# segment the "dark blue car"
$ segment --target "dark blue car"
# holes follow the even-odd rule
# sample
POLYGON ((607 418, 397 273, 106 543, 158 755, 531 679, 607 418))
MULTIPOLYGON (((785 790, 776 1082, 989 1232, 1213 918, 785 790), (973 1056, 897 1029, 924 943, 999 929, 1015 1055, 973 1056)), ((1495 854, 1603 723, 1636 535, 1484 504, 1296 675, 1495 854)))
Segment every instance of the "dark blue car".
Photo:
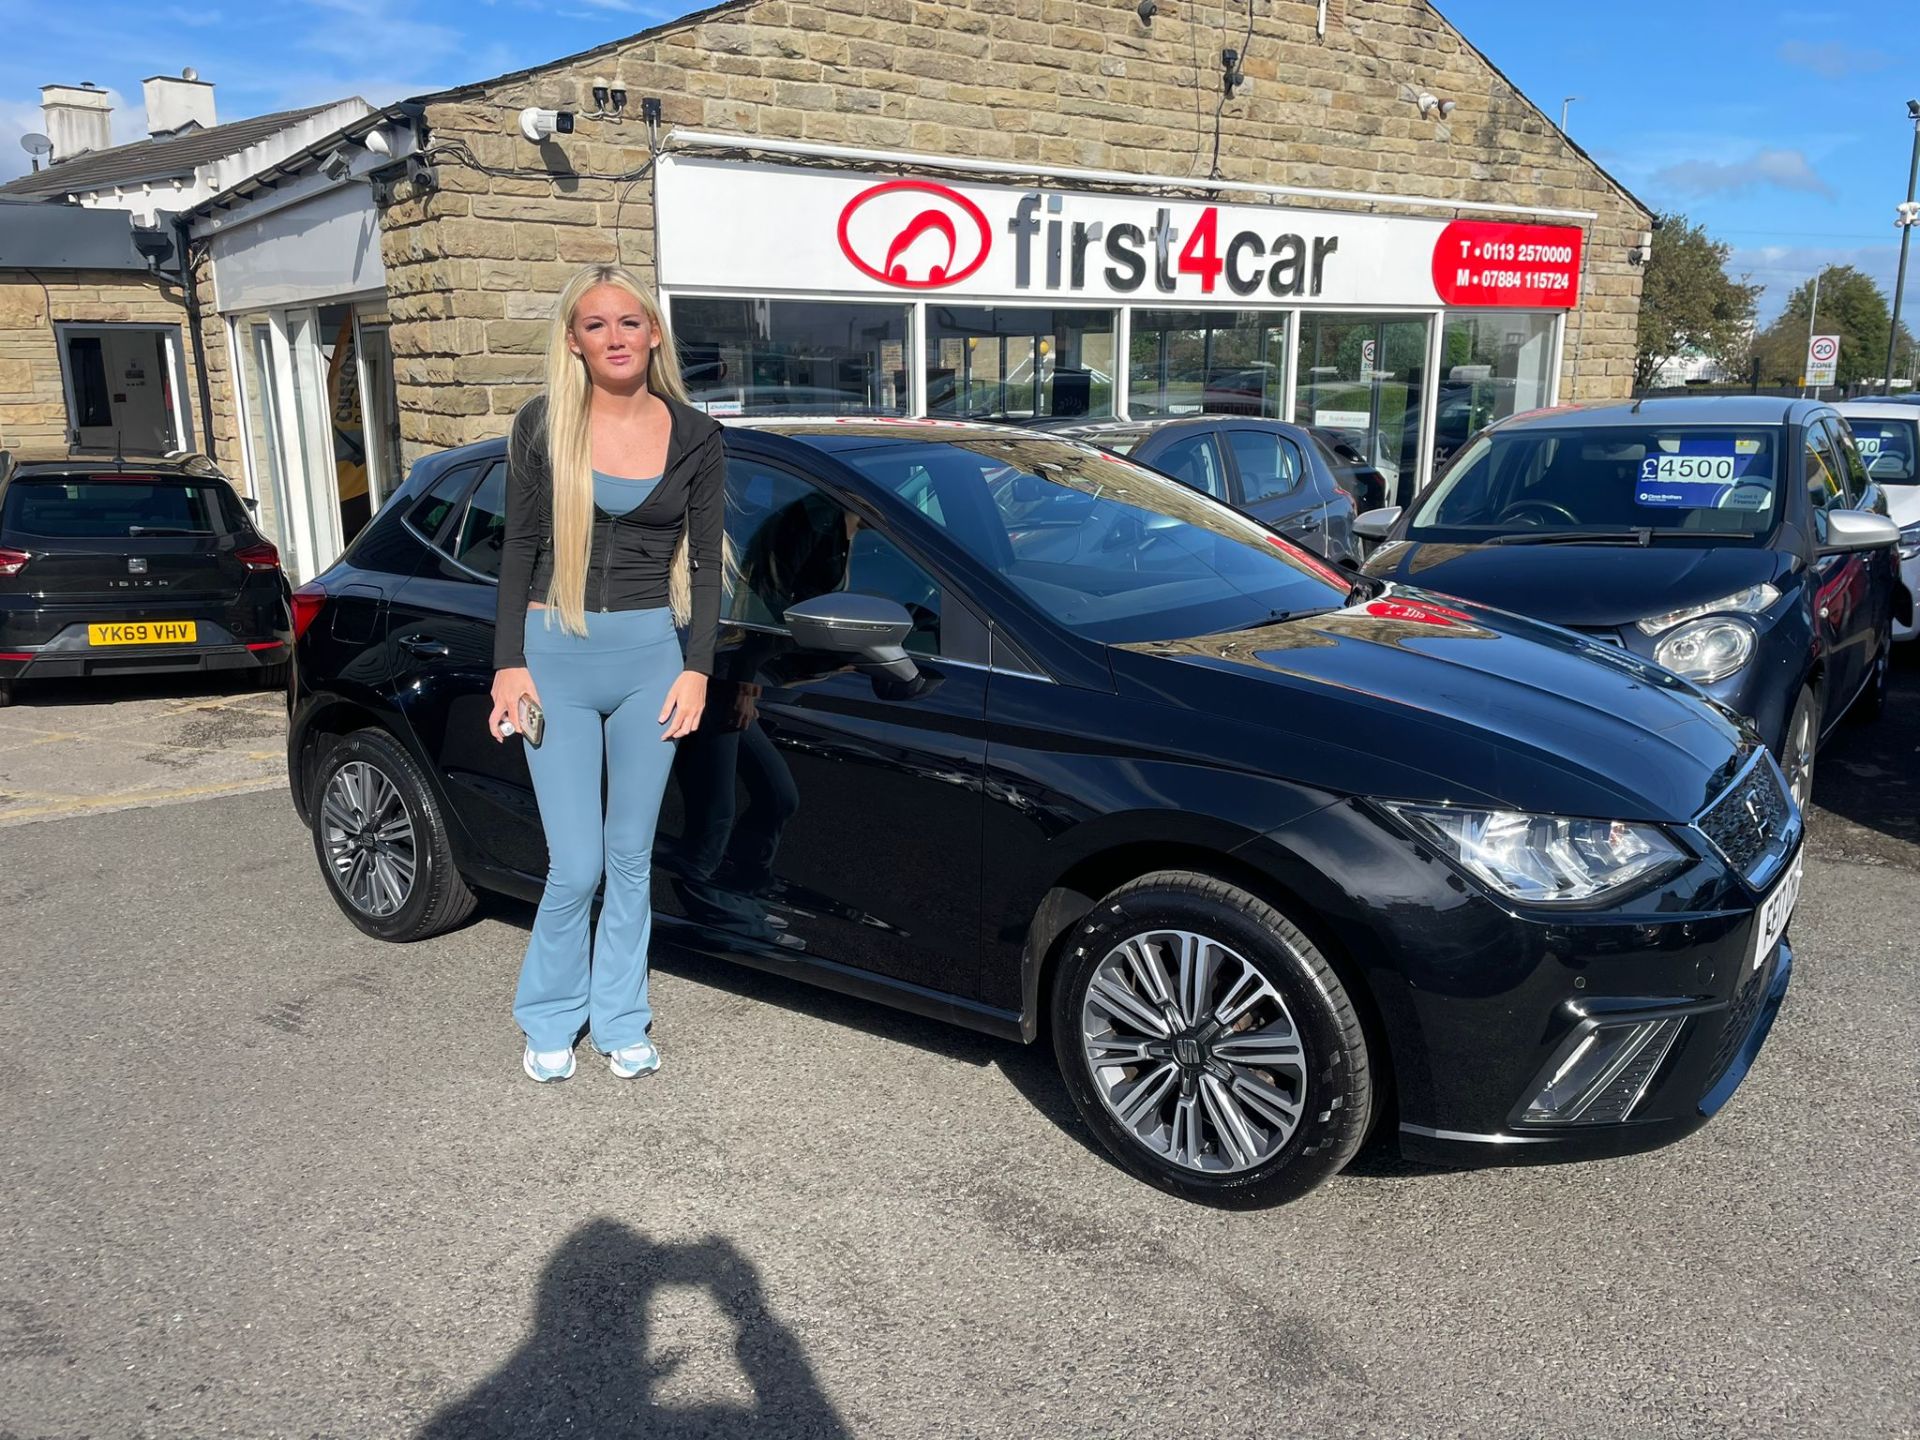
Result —
POLYGON ((1895 616, 1911 617, 1913 600, 1899 583, 1894 548, 1900 535, 1843 419, 1827 404, 1754 397, 1646 400, 1632 405, 1538 411, 1504 420, 1477 436, 1403 514, 1397 506, 1362 516, 1358 529, 1390 540, 1367 563, 1368 574, 1526 614, 1620 646, 1677 673, 1753 723, 1782 762, 1798 803, 1809 797, 1816 746, 1851 706, 1876 715, 1884 700, 1895 616))

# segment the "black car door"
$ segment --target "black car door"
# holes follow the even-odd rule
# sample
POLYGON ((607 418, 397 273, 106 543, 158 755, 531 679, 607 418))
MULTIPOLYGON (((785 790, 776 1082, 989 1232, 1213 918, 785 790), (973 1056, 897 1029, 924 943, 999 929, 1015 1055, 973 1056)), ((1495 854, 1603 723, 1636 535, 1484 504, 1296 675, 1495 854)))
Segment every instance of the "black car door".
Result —
POLYGON ((775 463, 734 455, 728 465, 728 532, 732 569, 706 711, 698 732, 679 745, 656 848, 654 905, 685 942, 715 953, 851 969, 889 984, 968 999, 980 993, 978 921, 985 733, 986 628, 888 533, 855 513, 814 479, 775 463), (800 648, 783 625, 786 606, 840 589, 878 595, 904 604, 916 624, 907 646, 920 665, 920 683, 905 688, 856 670, 847 657, 800 648))
POLYGON ((431 546, 428 560, 397 592, 391 604, 389 629, 397 667, 395 700, 439 774, 460 822, 490 863, 531 876, 545 876, 546 849, 521 741, 496 742, 486 729, 491 707, 496 584, 504 526, 505 457, 476 466, 473 486, 449 509, 432 534, 420 534, 431 546))
MULTIPOLYGON (((1873 606, 1869 555, 1856 552, 1820 557, 1814 564, 1813 624, 1825 662, 1823 725, 1831 727, 1866 675, 1872 647, 1873 606)), ((1817 545, 1826 543, 1829 513, 1851 508, 1845 469, 1834 434, 1818 420, 1806 426, 1804 452, 1805 482, 1817 545)))
POLYGON ((1327 554, 1329 545, 1327 500, 1311 482, 1302 454, 1287 438, 1271 430, 1236 426, 1223 429, 1231 456, 1239 508, 1317 554, 1327 554))
POLYGON ((1151 436, 1132 451, 1128 456, 1225 503, 1233 503, 1226 463, 1212 430, 1182 426, 1167 428, 1151 436))

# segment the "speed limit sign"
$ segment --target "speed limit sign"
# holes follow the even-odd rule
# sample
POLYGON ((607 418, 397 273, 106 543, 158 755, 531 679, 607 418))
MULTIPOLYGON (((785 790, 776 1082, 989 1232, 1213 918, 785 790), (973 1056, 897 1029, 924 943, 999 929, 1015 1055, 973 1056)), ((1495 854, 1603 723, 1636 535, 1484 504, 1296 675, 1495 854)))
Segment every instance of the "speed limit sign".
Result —
POLYGON ((1814 386, 1821 386, 1834 384, 1841 337, 1828 335, 1811 336, 1807 353, 1806 384, 1814 386))

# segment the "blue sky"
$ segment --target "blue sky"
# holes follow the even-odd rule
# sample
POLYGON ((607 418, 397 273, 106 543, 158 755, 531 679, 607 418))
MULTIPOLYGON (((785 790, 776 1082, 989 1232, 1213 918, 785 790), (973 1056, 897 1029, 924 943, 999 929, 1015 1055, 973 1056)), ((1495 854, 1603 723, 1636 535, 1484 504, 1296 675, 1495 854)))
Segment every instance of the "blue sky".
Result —
MULTIPOLYGON (((1568 131, 1621 180, 1656 208, 1680 208, 1736 248, 1735 268, 1770 286, 1762 318, 1776 311, 1786 292, 1826 262, 1854 263, 1891 289, 1897 251, 1892 208, 1902 197, 1912 134, 1903 101, 1920 93, 1920 0, 1657 0, 1438 0, 1439 8, 1551 116, 1573 94, 1568 131)), ((207 0, 204 5, 0 0, 0 31, 11 38, 0 58, 0 179, 27 169, 17 136, 39 126, 38 86, 90 80, 117 93, 116 141, 144 134, 140 81, 190 65, 215 84, 220 117, 230 119, 357 94, 377 103, 533 65, 619 37, 699 5, 627 0, 207 0)))

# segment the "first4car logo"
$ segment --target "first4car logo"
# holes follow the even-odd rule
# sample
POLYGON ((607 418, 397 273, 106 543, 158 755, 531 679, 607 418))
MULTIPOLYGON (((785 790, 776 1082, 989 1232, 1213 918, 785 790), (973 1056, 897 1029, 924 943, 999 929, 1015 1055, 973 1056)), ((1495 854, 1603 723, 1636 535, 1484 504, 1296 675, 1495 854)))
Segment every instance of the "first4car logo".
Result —
POLYGON ((985 214, 970 199, 947 187, 921 180, 903 179, 875 185, 855 196, 843 209, 838 224, 838 242, 845 257, 866 275, 887 284, 912 289, 944 288, 965 279, 982 267, 992 247, 992 232, 985 214))

